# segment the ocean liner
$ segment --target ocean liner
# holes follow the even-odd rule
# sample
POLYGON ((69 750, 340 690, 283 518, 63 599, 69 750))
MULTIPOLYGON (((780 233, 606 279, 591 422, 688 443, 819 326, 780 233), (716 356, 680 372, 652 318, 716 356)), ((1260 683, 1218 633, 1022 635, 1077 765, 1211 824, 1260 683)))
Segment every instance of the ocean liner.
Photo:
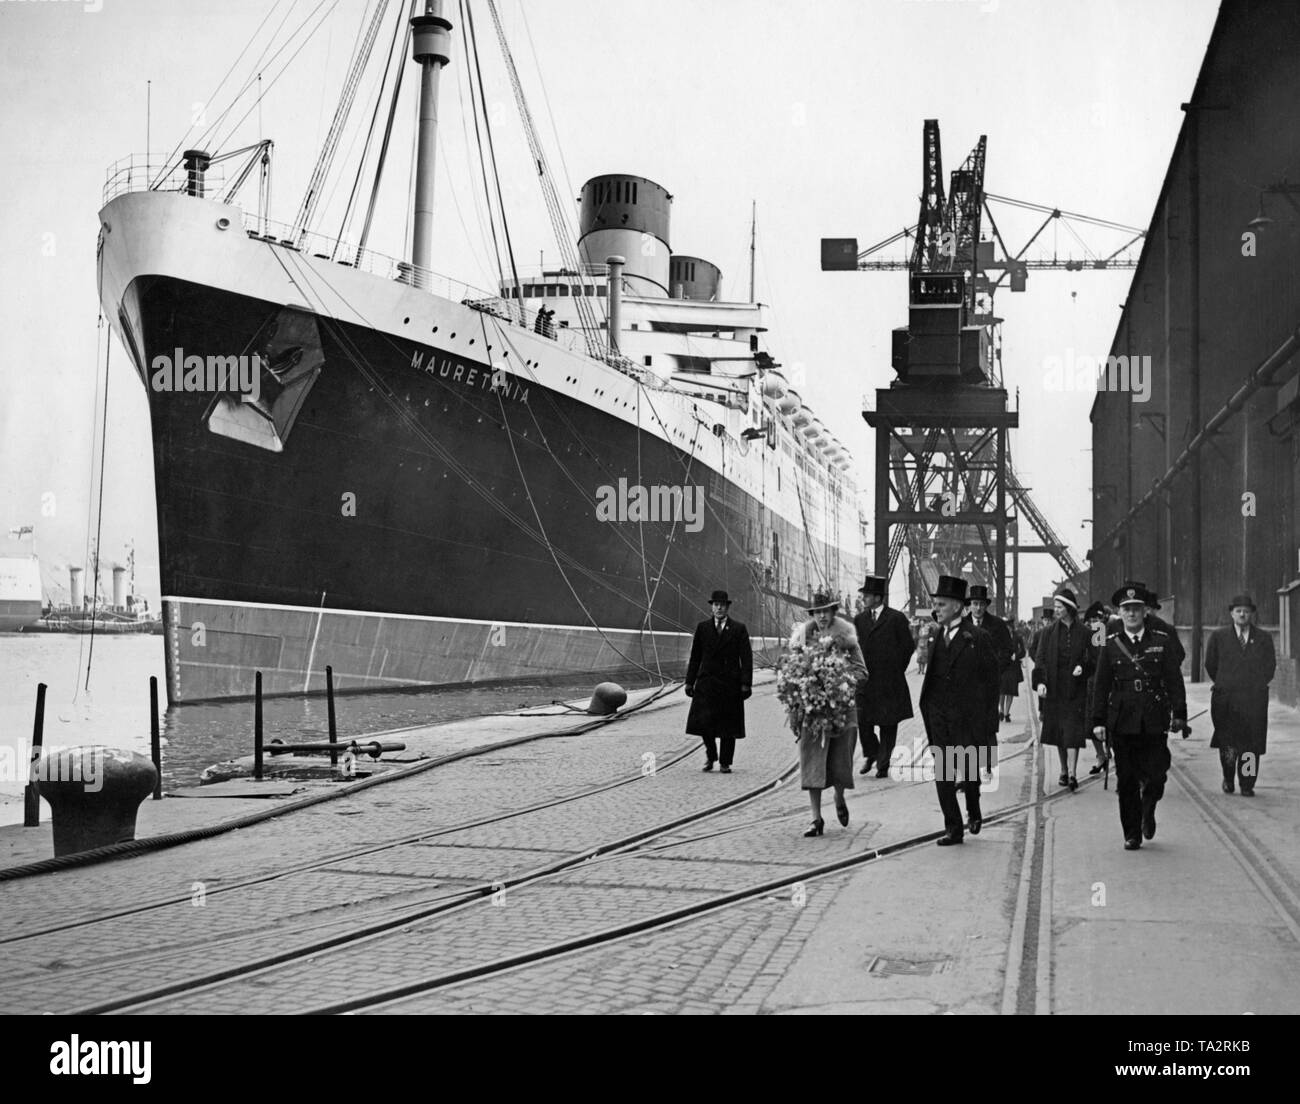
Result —
MULTIPOLYGON (((338 690, 382 689, 626 671, 679 675, 710 590, 727 588, 758 647, 777 648, 814 588, 850 597, 864 571, 862 522, 851 456, 792 389, 765 347, 761 305, 721 301, 721 271, 707 260, 671 252, 669 192, 636 174, 599 175, 582 188, 578 239, 559 242, 563 264, 523 277, 512 263, 494 292, 474 291, 429 269, 438 72, 450 61, 452 24, 434 0, 412 19, 400 12, 420 86, 409 257, 399 260, 314 234, 300 221, 284 228, 238 205, 239 184, 269 153, 269 142, 237 153, 249 160, 231 183, 214 182, 221 154, 197 148, 161 168, 131 158, 111 169, 100 216, 100 299, 147 391, 153 439, 169 699, 178 702, 249 695, 260 670, 267 693, 319 692, 329 664, 338 690), (228 386, 241 356, 260 370, 253 392, 228 386)), ((532 126, 516 79, 515 88, 530 139, 532 126)))

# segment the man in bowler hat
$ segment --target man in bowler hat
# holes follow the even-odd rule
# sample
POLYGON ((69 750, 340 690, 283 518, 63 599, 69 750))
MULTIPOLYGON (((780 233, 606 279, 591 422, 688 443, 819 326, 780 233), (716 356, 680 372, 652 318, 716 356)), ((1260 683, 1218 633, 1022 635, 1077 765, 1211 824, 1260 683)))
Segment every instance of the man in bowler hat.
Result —
POLYGON ((1242 796, 1253 796, 1259 772, 1260 757, 1265 753, 1268 715, 1269 685, 1277 667, 1272 637, 1251 624, 1256 607, 1250 595, 1240 594, 1232 598, 1229 607, 1231 623, 1215 630, 1207 642, 1204 667, 1214 684, 1211 696, 1211 717, 1214 728, 1211 747, 1219 749, 1223 777, 1222 788, 1227 795, 1234 793, 1234 781, 1239 784, 1242 796))
POLYGON ((964 792, 968 827, 973 836, 983 828, 980 804, 980 770, 991 769, 992 750, 996 745, 996 708, 999 686, 998 660, 989 634, 963 616, 967 600, 965 579, 940 575, 937 589, 932 594, 937 625, 935 643, 922 687, 919 704, 930 746, 934 749, 936 790, 944 817, 945 835, 937 841, 940 847, 963 843, 963 824, 956 794, 958 783, 964 792))
POLYGON ((877 779, 888 778, 889 764, 895 745, 899 723, 914 715, 905 675, 915 644, 908 620, 903 613, 886 606, 886 578, 868 576, 860 590, 864 609, 854 617, 854 625, 867 669, 867 677, 859 682, 856 693, 859 736, 863 755, 862 776, 874 772, 877 779))
POLYGON ((1171 758, 1167 743, 1168 734, 1184 729, 1187 716, 1185 690, 1176 638, 1152 623, 1147 611, 1156 597, 1134 584, 1116 590, 1111 602, 1120 608, 1121 627, 1110 630, 1097 658, 1091 721, 1095 738, 1104 739, 1109 731, 1114 751, 1121 824, 1126 850, 1137 850, 1156 833, 1155 809, 1163 793, 1171 758))
POLYGON ((685 680, 685 694, 692 699, 686 727, 687 734, 702 737, 706 753, 705 772, 712 771, 716 761, 722 773, 730 773, 736 740, 744 738, 744 702, 752 693, 752 651, 746 625, 729 617, 730 600, 726 591, 715 589, 710 598, 712 616, 697 624, 685 680))

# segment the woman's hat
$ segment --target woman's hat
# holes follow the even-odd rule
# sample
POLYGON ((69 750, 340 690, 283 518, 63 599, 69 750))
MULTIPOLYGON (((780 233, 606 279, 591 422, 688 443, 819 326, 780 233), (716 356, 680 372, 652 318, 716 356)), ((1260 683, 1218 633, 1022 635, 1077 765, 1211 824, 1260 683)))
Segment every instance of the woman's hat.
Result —
POLYGON ((731 601, 728 596, 726 590, 716 590, 712 592, 709 600, 710 604, 718 602, 730 605, 731 601))
POLYGON ((1231 599, 1228 605, 1229 610, 1240 606, 1249 608, 1252 612, 1256 611, 1256 607, 1251 597, 1245 594, 1238 594, 1231 599))
POLYGON ((1078 609, 1076 596, 1073 591, 1068 588, 1061 588, 1054 596, 1053 600, 1062 602, 1067 605, 1076 612, 1078 609))
POLYGON ((1084 620, 1105 620, 1107 615, 1106 607, 1099 601, 1094 601, 1087 609, 1083 616, 1084 620))
POLYGON ((874 595, 885 596, 886 592, 886 580, 882 577, 867 576, 863 586, 859 588, 859 592, 865 595, 874 595))
POLYGON ((815 593, 811 603, 807 608, 809 613, 815 613, 821 610, 829 609, 834 610, 838 608, 839 602, 833 598, 829 593, 820 590, 815 593))
POLYGON ((1130 581, 1112 594, 1112 605, 1119 607, 1136 604, 1147 606, 1154 597, 1146 588, 1130 581))
POLYGON ((970 601, 981 600, 986 602, 990 601, 987 585, 978 584, 970 585, 968 597, 970 601))
POLYGON ((930 594, 932 598, 951 598, 965 603, 969 601, 967 597, 967 584, 965 579, 940 575, 937 589, 930 594))

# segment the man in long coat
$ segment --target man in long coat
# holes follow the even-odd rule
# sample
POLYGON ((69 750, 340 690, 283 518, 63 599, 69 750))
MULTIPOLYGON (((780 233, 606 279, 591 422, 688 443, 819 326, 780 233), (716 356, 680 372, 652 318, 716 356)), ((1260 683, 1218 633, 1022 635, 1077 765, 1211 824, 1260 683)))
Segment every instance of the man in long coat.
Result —
MULTIPOLYGON (((969 587, 970 619, 973 625, 989 633, 999 667, 999 697, 1001 697, 1002 679, 1013 666, 1015 649, 1010 627, 1003 619, 988 612, 990 604, 989 592, 986 585, 974 584, 969 587)), ((994 726, 1002 717, 997 711, 995 702, 994 726)))
POLYGON ((990 769, 996 743, 996 705, 999 687, 998 663, 989 634, 963 617, 967 585, 964 579, 941 575, 937 590, 932 594, 938 623, 934 647, 923 682, 919 704, 929 743, 935 753, 935 781, 946 832, 937 844, 944 846, 963 843, 963 824, 956 796, 958 782, 964 791, 969 830, 974 836, 983 828, 979 797, 981 769, 990 769))
POLYGON ((1211 696, 1211 718, 1215 729, 1210 746, 1219 749, 1223 777, 1222 790, 1229 794, 1234 793, 1234 773, 1244 796, 1253 796, 1260 766, 1259 759, 1265 753, 1269 694, 1268 687, 1277 666, 1272 638, 1250 623, 1256 607, 1249 595, 1236 595, 1230 602, 1231 624, 1217 629, 1209 636, 1203 666, 1214 684, 1211 696))
POLYGON ((913 716, 912 702, 904 675, 916 644, 908 621, 904 613, 886 606, 886 578, 867 577, 861 591, 865 608, 853 620, 867 669, 867 677, 859 683, 856 693, 859 737, 864 760, 859 774, 866 775, 874 769, 876 778, 887 779, 899 723, 913 716), (874 730, 879 726, 879 739, 874 730))
POLYGON ((730 773, 736 740, 745 737, 743 702, 752 694, 752 652, 746 625, 729 617, 730 599, 725 591, 715 590, 709 598, 713 616, 697 624, 685 681, 685 694, 692 699, 686 727, 687 734, 702 737, 706 753, 705 772, 712 771, 717 761, 722 773, 730 773))

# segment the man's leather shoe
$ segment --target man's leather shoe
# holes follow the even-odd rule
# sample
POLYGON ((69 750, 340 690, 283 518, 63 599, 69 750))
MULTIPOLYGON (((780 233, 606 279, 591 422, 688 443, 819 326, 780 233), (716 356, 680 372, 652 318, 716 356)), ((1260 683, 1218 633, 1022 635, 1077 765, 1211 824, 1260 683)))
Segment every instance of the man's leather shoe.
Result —
POLYGON ((705 772, 711 772, 714 768, 714 760, 708 760, 702 769, 705 772))
POLYGON ((971 835, 978 835, 982 828, 982 815, 970 816, 968 823, 968 829, 971 835))
POLYGON ((881 770, 877 770, 875 774, 875 778, 880 779, 885 779, 889 777, 888 769, 881 770))
POLYGON ((1136 850, 1141 848, 1141 840, 1137 837, 1126 839, 1124 846, 1125 850, 1136 850))
POLYGON ((1142 834, 1145 839, 1150 840, 1156 835, 1156 822, 1154 814, 1154 807, 1150 807, 1143 810, 1142 823, 1142 834))
POLYGON ((963 833, 959 830, 950 830, 942 837, 936 841, 938 846, 949 846, 963 843, 963 833))
POLYGON ((728 765, 724 765, 720 767, 720 773, 732 773, 732 768, 728 765))
POLYGON ((869 774, 873 771, 873 766, 872 762, 868 761, 859 769, 859 774, 864 776, 869 774))
POLYGON ((1248 788, 1243 786, 1241 790, 1242 797, 1243 796, 1251 797, 1255 796, 1254 790, 1253 786, 1248 788))
POLYGON ((1232 780, 1224 780, 1221 784, 1223 792, 1226 794, 1233 794, 1235 789, 1234 784, 1232 780))

